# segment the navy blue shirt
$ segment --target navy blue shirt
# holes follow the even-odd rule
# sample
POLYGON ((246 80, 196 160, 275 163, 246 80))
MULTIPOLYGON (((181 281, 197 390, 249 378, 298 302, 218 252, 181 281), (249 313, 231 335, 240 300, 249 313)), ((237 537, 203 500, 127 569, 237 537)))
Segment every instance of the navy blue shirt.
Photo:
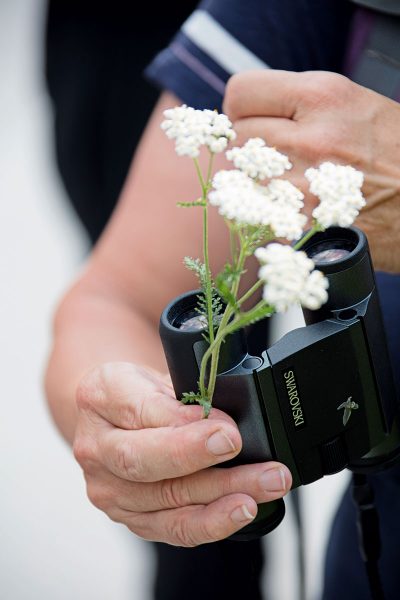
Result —
POLYGON ((186 22, 167 48, 157 56, 147 70, 146 75, 159 86, 172 91, 187 104, 196 108, 221 108, 224 86, 231 74, 246 69, 268 67, 295 71, 314 70, 325 70, 340 71, 343 64, 345 48, 353 8, 347 0, 272 0, 261 2, 257 0, 204 0, 186 22))

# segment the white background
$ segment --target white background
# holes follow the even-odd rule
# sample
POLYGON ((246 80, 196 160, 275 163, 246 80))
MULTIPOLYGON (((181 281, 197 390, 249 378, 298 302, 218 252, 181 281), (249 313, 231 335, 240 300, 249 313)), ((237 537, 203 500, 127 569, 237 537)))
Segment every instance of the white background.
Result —
MULTIPOLYGON (((1 291, 0 314, 0 362, 1 366, 0 427, 0 600, 150 600, 152 554, 148 545, 106 518, 86 501, 82 476, 69 451, 50 421, 42 391, 41 381, 50 340, 51 316, 56 301, 83 261, 87 247, 85 236, 69 210, 54 164, 52 141, 52 114, 43 84, 42 55, 45 7, 42 0, 0 0, 0 271, 1 291)), ((321 481, 304 490, 304 516, 307 535, 307 565, 309 597, 316 598, 321 580, 321 564, 331 515, 348 475, 342 474, 321 481)), ((273 600, 296 600, 295 548, 290 511, 284 522, 268 539, 269 567, 263 578, 273 600)))

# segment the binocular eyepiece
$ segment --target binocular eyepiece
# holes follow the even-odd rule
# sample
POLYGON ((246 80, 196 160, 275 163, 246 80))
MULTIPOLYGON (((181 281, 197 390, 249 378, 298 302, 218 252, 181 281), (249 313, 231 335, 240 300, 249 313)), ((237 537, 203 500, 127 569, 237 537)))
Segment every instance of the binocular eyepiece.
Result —
MULTIPOLYGON (((229 414, 237 422, 244 446, 238 457, 222 466, 277 460, 287 465, 292 474, 294 487, 310 483, 326 475, 348 468, 356 472, 372 472, 393 464, 400 451, 400 436, 398 430, 398 407, 373 270, 365 235, 355 228, 332 227, 313 236, 302 248, 329 280, 329 300, 318 311, 303 310, 306 326, 291 331, 273 345, 254 356, 248 353, 245 332, 239 331, 229 336, 221 348, 213 405, 229 414)), ((208 345, 201 336, 206 324, 196 311, 198 291, 192 291, 173 300, 161 314, 160 335, 177 398, 197 388, 201 360, 208 345)), ((233 539, 252 539, 273 530, 282 520, 285 512, 283 499, 260 505, 256 519, 236 534, 233 539)))

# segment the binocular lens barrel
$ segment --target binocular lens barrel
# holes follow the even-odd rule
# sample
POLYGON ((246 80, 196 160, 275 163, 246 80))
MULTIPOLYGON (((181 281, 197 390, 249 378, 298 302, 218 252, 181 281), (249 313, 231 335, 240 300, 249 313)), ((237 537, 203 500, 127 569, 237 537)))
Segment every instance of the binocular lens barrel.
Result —
POLYGON ((340 263, 342 269, 342 261, 350 256, 356 250, 356 254, 352 256, 352 262, 354 265, 354 259, 359 259, 360 253, 364 254, 367 244, 366 238, 362 232, 353 228, 345 229, 337 227, 332 227, 326 230, 316 233, 304 244, 303 249, 312 260, 319 266, 335 262, 337 267, 340 263))
MULTIPOLYGON (((197 290, 182 295, 170 303, 162 313, 160 323, 160 336, 177 399, 181 398, 183 393, 197 390, 201 359, 207 347, 207 343, 204 339, 204 318, 197 311, 198 297, 202 290, 197 290)), ((249 386, 253 381, 252 369, 264 362, 259 358, 254 357, 247 359, 247 346, 243 330, 229 336, 221 348, 218 367, 219 373, 232 372, 235 368, 248 373, 248 379, 240 377, 228 377, 231 381, 230 388, 227 380, 221 387, 221 380, 216 389, 216 403, 219 408, 228 412, 236 405, 240 413, 245 413, 245 424, 241 424, 242 437, 249 439, 250 455, 252 446, 256 454, 259 446, 263 447, 263 453, 256 462, 271 459, 264 422, 260 411, 255 417, 255 411, 260 402, 255 403, 251 396, 255 393, 254 384, 249 386), (222 398, 217 398, 225 388, 227 393, 222 393, 222 398)), ((255 539, 272 531, 284 519, 285 507, 282 499, 259 505, 257 518, 230 538, 236 540, 248 540, 255 539)), ((223 462, 222 467, 233 466, 223 462)), ((241 421, 240 416, 236 421, 241 421)))
POLYGON ((362 231, 355 228, 344 229, 339 227, 332 227, 324 231, 317 233, 305 243, 302 249, 314 262, 317 269, 321 270, 329 281, 328 301, 317 311, 303 310, 306 324, 315 323, 327 318, 332 311, 348 310, 352 306, 364 300, 372 293, 376 286, 366 238, 362 231))

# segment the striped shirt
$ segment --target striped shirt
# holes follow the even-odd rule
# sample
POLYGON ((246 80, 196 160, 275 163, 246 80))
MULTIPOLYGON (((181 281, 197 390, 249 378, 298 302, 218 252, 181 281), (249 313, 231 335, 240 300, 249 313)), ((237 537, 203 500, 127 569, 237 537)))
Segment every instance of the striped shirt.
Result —
POLYGON ((187 104, 197 108, 221 108, 222 98, 226 81, 231 75, 240 71, 261 68, 272 68, 296 71, 313 70, 341 71, 344 60, 346 43, 354 7, 346 0, 204 0, 184 24, 169 46, 158 55, 146 70, 147 77, 161 87, 170 90, 187 104))

